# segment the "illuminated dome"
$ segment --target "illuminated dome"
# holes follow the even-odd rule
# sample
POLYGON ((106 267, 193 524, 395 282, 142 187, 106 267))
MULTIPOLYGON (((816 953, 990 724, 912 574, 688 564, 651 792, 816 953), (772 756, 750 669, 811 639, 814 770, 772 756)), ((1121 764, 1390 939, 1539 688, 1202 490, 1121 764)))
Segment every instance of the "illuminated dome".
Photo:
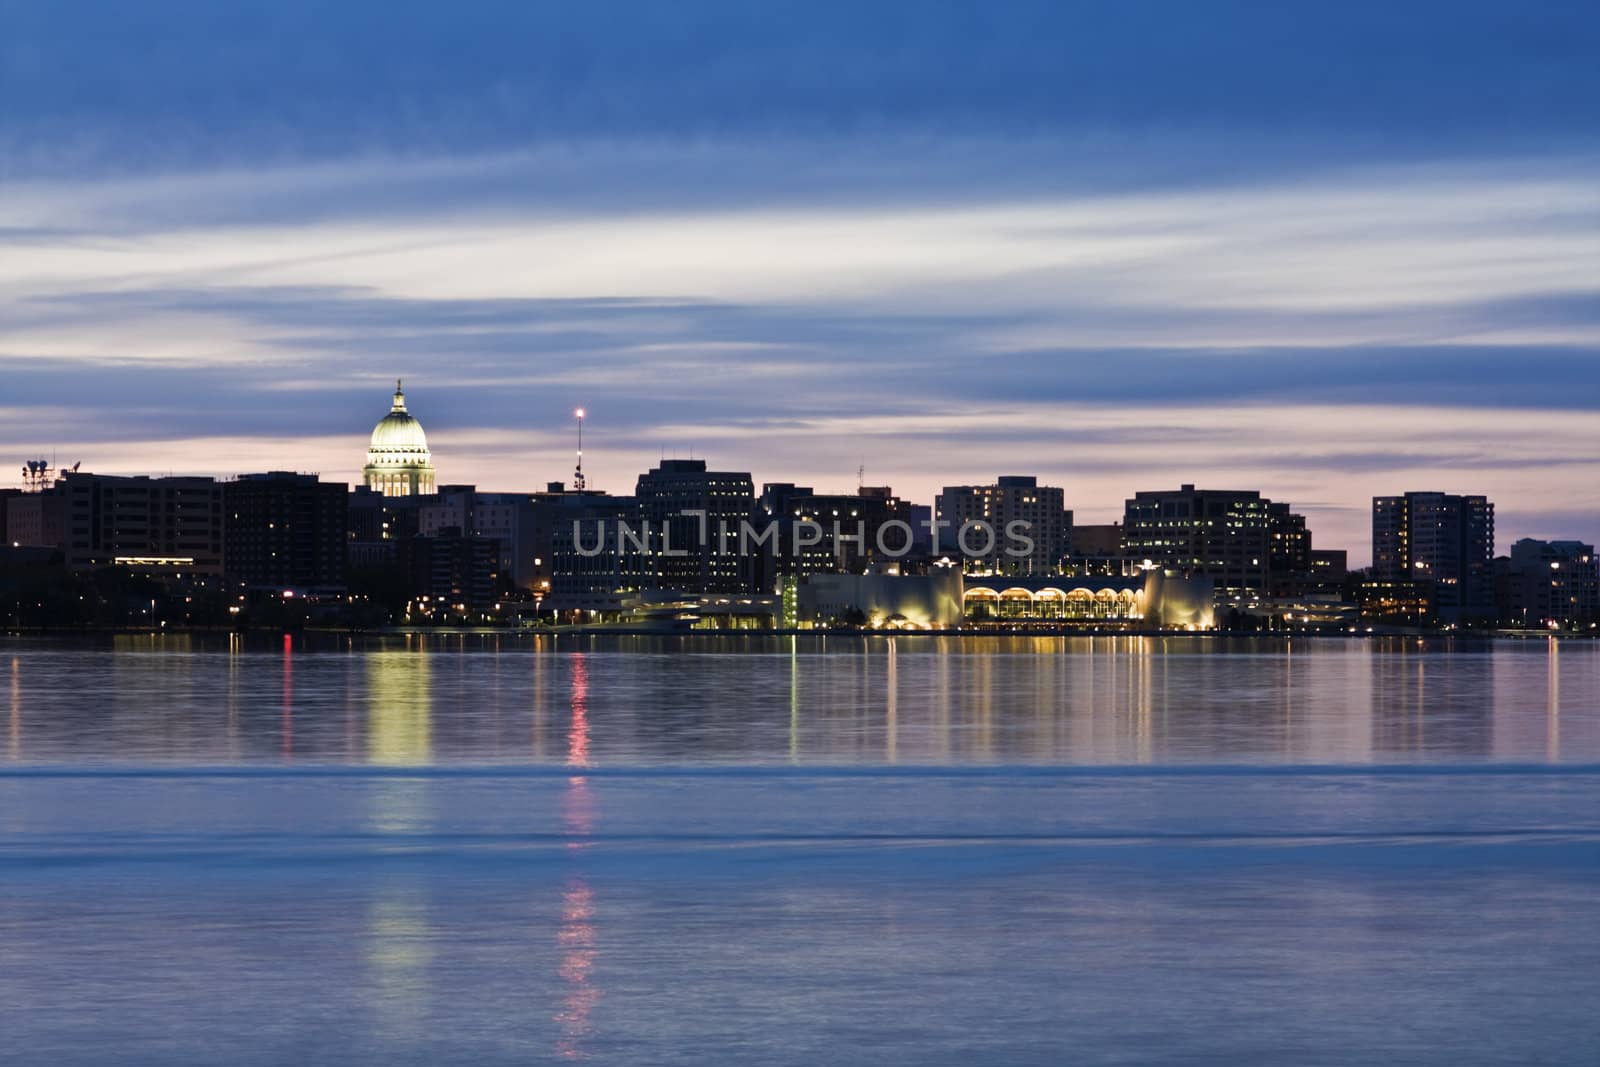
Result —
POLYGON ((365 485, 387 496, 400 496, 430 494, 434 492, 434 471, 425 434, 419 422, 407 409, 401 384, 398 380, 391 409, 372 431, 364 474, 365 485))

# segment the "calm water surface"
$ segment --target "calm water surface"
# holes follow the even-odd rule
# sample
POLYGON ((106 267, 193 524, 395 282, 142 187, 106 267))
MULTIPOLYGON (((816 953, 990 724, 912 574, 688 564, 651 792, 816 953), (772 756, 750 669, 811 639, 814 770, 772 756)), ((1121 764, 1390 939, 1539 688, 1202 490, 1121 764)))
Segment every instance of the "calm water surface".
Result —
POLYGON ((1597 1063, 1600 1040, 1600 644, 1530 642, 846 639, 410 637, 240 640, 140 636, 71 641, 0 637, 0 1005, 8 1063, 544 1063, 1597 1063))

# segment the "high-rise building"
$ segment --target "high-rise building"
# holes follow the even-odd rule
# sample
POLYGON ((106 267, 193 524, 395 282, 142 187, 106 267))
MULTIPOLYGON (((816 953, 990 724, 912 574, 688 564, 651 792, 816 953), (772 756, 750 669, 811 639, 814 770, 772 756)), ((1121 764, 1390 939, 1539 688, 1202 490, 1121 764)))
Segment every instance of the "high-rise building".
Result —
POLYGON ((1600 620, 1600 568, 1593 545, 1575 541, 1549 541, 1522 539, 1513 544, 1509 557, 1496 560, 1499 618, 1503 624, 1534 628, 1586 626, 1600 620))
POLYGON ((199 574, 224 573, 224 509, 222 484, 210 478, 190 477, 107 476, 68 471, 56 484, 65 504, 65 557, 70 569, 87 569, 118 565, 154 571, 199 574))
POLYGON ((553 490, 541 495, 537 505, 541 527, 548 530, 552 563, 548 604, 554 612, 615 610, 620 594, 659 585, 655 567, 648 561, 639 515, 638 501, 632 497, 614 497, 591 490, 569 492, 553 490))
POLYGON ((373 430, 363 474, 365 485, 387 496, 411 496, 431 494, 434 490, 435 474, 425 434, 419 422, 408 410, 401 384, 398 380, 391 409, 373 430))
POLYGON ((1371 579, 1381 582, 1427 582, 1434 587, 1433 604, 1440 622, 1485 621, 1495 613, 1493 578, 1494 536, 1494 505, 1482 496, 1464 496, 1433 492, 1413 492, 1398 496, 1374 497, 1373 507, 1371 579))
POLYGON ((1044 575, 1056 573, 1071 547, 1072 512, 1064 507, 1064 489, 1039 485, 1033 476, 1000 476, 993 485, 948 486, 936 497, 936 520, 940 531, 935 553, 965 556, 968 568, 1024 575, 1044 575), (965 545, 960 544, 962 528, 979 522, 992 531, 992 538, 979 529, 970 534, 965 545), (1018 554, 1027 546, 1023 538, 1033 543, 1025 554, 1018 554), (1023 536, 1011 537, 1013 531, 1023 536))
POLYGON ((1273 595, 1290 597, 1298 586, 1310 579, 1312 568, 1312 536, 1304 515, 1291 511, 1287 503, 1269 502, 1270 528, 1269 565, 1273 595))
POLYGON ((704 460, 662 460, 657 467, 638 477, 635 495, 640 523, 648 532, 646 563, 658 587, 692 593, 724 593, 753 592, 756 580, 753 556, 740 550, 741 525, 752 520, 755 502, 751 475, 747 472, 709 471, 704 460))
POLYGON ((321 481, 316 475, 279 472, 243 475, 224 485, 226 573, 251 588, 318 593, 337 593, 345 587, 349 492, 346 483, 321 481))
POLYGON ((810 488, 789 483, 765 483, 755 512, 763 533, 767 524, 775 524, 775 543, 750 550, 760 553, 764 575, 763 588, 769 589, 775 576, 836 572, 860 574, 877 561, 903 558, 911 553, 916 531, 911 526, 912 506, 894 495, 890 487, 862 487, 854 494, 819 494, 810 488), (891 521, 903 524, 898 528, 884 529, 891 521))
POLYGON ((466 534, 454 527, 433 534, 415 536, 401 543, 400 554, 408 570, 413 596, 445 604, 444 610, 486 609, 497 600, 499 585, 499 546, 496 540, 466 534))
POLYGON ((1145 560, 1180 573, 1210 576, 1220 600, 1270 595, 1274 522, 1271 502, 1254 491, 1200 490, 1190 483, 1175 491, 1139 492, 1125 503, 1123 530, 1124 552, 1134 560, 1145 560))
POLYGON ((498 568, 501 575, 520 588, 531 588, 536 578, 534 559, 538 558, 533 498, 531 494, 479 492, 474 486, 441 486, 435 494, 420 499, 417 515, 418 533, 431 536, 448 529, 457 529, 470 536, 494 539, 500 544, 498 568))

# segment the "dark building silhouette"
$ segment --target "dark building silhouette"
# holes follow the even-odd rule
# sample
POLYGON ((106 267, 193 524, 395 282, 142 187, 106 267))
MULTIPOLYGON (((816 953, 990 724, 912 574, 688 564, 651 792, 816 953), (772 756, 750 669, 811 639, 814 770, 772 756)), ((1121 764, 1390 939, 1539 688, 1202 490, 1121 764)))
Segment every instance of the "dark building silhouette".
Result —
POLYGON ((1484 496, 1461 496, 1435 492, 1413 492, 1398 496, 1374 497, 1373 507, 1371 579, 1378 582, 1421 582, 1433 585, 1432 602, 1440 622, 1486 621, 1495 615, 1493 568, 1494 548, 1494 506, 1484 496))
POLYGON ((1121 576, 1131 571, 1139 561, 1130 561, 1123 548, 1123 531, 1121 522, 1104 524, 1074 524, 1071 533, 1071 550, 1064 567, 1065 573, 1077 575, 1121 576))
POLYGON ((409 575, 413 597, 441 601, 451 609, 484 609, 496 602, 499 594, 499 574, 500 546, 496 539, 473 536, 454 527, 432 535, 419 535, 402 542, 401 555, 409 575))
POLYGON ((748 472, 709 471, 704 460, 662 460, 657 467, 638 477, 635 494, 640 525, 647 528, 646 564, 655 587, 693 593, 724 593, 753 592, 757 578, 752 557, 740 551, 741 524, 751 520, 755 504, 752 478, 748 472))
POLYGON ((1263 597, 1272 591, 1273 503, 1254 491, 1200 490, 1187 483, 1175 491, 1141 491, 1125 503, 1123 527, 1124 552, 1134 560, 1148 560, 1160 567, 1212 578, 1218 598, 1263 597))
POLYGON ((1270 535, 1269 564, 1273 596, 1293 596, 1312 576, 1312 536, 1304 515, 1292 511, 1287 503, 1271 502, 1268 508, 1271 522, 1270 535))
POLYGON ((1498 616, 1502 624, 1534 628, 1586 626, 1600 620, 1600 568, 1593 545, 1575 541, 1549 541, 1522 539, 1513 544, 1510 554, 1495 561, 1498 616))
POLYGON ((63 541, 67 567, 80 570, 119 565, 150 572, 221 575, 224 570, 224 509, 222 484, 210 478, 186 477, 111 476, 68 471, 55 485, 63 506, 63 541))
POLYGON ((862 487, 854 494, 817 494, 813 489, 788 483, 766 483, 756 507, 756 529, 763 533, 771 523, 777 530, 775 544, 750 548, 762 558, 762 588, 771 589, 774 578, 785 575, 805 576, 817 573, 863 573, 871 563, 910 556, 916 533, 911 524, 911 505, 895 496, 889 487, 862 487), (885 529, 891 522, 902 525, 885 529))
POLYGON ((335 593, 345 588, 349 495, 347 483, 322 481, 315 475, 280 472, 244 475, 222 486, 226 517, 226 573, 252 589, 335 593))
POLYGON ((539 521, 549 531, 552 565, 549 592, 549 609, 558 612, 575 610, 594 611, 616 609, 620 595, 656 585, 655 569, 648 565, 636 498, 616 497, 590 490, 566 492, 552 488, 537 501, 539 521))

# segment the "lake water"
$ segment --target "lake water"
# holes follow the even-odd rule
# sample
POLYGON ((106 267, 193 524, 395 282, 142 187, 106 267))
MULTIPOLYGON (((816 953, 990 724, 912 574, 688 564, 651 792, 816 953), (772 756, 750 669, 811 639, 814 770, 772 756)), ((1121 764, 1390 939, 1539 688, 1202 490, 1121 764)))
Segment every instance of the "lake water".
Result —
POLYGON ((1303 640, 452 637, 205 639, 172 635, 69 641, 0 637, 0 1009, 7 1062, 30 1063, 1039 1063, 1597 1063, 1600 1044, 1600 643, 1303 640))

